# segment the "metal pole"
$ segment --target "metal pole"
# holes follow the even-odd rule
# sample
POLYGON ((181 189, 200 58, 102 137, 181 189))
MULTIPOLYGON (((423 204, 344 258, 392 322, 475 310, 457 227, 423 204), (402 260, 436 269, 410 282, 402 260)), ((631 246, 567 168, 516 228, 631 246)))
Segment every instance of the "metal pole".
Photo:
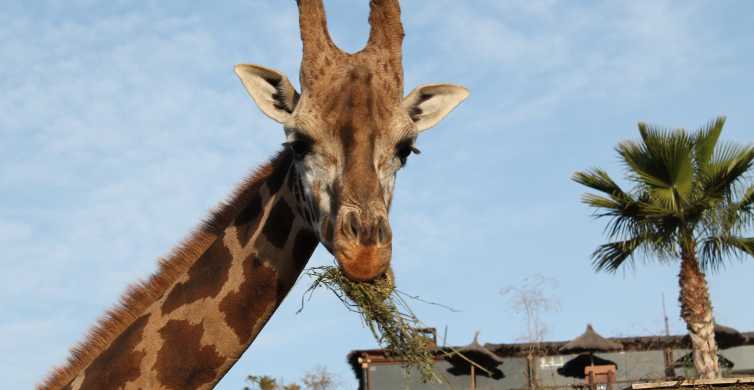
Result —
POLYGON ((361 356, 363 357, 359 357, 358 360, 361 365, 362 371, 362 377, 363 385, 361 388, 365 390, 371 390, 371 385, 369 376, 369 362, 368 358, 364 355, 361 356))
MULTIPOLYGON (((675 377, 675 372, 673 366, 674 360, 672 347, 663 346, 663 351, 665 367, 665 376, 668 378, 675 377)), ((662 305, 664 321, 665 329, 665 334, 668 338, 670 336, 670 332, 669 321, 666 310, 665 304, 664 293, 662 293, 662 305)))

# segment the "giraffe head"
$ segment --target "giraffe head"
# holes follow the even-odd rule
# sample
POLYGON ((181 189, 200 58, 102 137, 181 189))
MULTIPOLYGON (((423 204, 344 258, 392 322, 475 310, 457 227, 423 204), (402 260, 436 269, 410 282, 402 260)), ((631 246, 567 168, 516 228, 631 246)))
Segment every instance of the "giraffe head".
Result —
POLYGON ((388 218, 396 174, 412 153, 419 153, 414 145, 417 137, 421 132, 433 126, 469 95, 464 87, 447 84, 431 84, 420 86, 404 97, 403 92, 402 47, 403 33, 398 0, 372 0, 369 21, 372 29, 366 47, 357 53, 345 53, 336 47, 328 33, 322 0, 298 0, 303 54, 300 75, 301 93, 297 92, 285 75, 271 69, 255 65, 237 65, 235 70, 252 98, 266 115, 283 125, 286 138, 285 145, 294 156, 294 170, 297 181, 294 185, 299 212, 306 218, 324 246, 334 255, 345 274, 352 280, 368 281, 384 273, 390 264, 392 236, 388 218))

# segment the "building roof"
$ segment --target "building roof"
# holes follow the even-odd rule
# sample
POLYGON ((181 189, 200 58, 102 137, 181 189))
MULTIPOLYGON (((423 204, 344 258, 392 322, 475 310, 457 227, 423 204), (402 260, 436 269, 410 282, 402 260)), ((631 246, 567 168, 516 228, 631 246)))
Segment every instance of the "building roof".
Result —
MULTIPOLYGON (((538 343, 486 343, 482 346, 499 357, 525 357, 533 352, 540 356, 564 355, 560 350, 569 341, 551 341, 538 343)), ((606 340, 621 344, 621 351, 638 351, 657 350, 665 348, 682 349, 691 348, 682 335, 673 335, 669 336, 646 336, 606 338, 606 340)), ((388 357, 384 349, 364 349, 351 351, 347 356, 347 360, 357 379, 361 382, 362 377, 361 358, 366 357, 372 362, 399 363, 388 357)), ((441 361, 442 355, 452 352, 452 348, 464 348, 460 347, 438 347, 436 351, 436 359, 441 361)), ((754 345, 754 332, 740 332, 745 339, 741 345, 754 345)))

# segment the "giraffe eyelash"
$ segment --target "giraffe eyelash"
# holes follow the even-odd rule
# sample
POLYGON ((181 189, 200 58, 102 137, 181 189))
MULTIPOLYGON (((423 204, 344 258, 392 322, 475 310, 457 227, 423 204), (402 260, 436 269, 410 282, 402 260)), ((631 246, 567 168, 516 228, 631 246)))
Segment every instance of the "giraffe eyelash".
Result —
POLYGON ((415 139, 411 138, 412 139, 405 139, 401 141, 396 145, 395 150, 396 155, 400 161, 403 167, 406 163, 408 158, 412 153, 417 155, 422 152, 414 146, 415 139))
POLYGON ((292 140, 285 142, 282 145, 292 150, 296 159, 300 160, 301 159, 311 152, 312 147, 315 143, 314 139, 307 135, 303 134, 299 132, 294 132, 292 140))

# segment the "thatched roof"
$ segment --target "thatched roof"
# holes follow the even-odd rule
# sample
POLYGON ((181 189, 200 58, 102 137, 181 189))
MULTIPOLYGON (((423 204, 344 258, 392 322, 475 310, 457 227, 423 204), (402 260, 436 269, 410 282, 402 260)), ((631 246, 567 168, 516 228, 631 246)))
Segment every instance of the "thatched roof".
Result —
POLYGON ((479 333, 477 332, 472 342, 465 346, 458 348, 453 348, 445 358, 452 366, 447 371, 454 375, 469 375, 471 366, 470 360, 485 370, 475 370, 477 375, 490 377, 494 379, 504 378, 504 374, 497 367, 503 363, 503 359, 478 343, 478 337, 479 333))
MULTIPOLYGON (((615 338, 608 338, 608 340, 620 343, 622 347, 621 351, 636 351, 659 350, 665 348, 686 349, 690 348, 688 342, 683 342, 684 335, 674 335, 670 336, 634 336, 615 338)), ((498 355, 503 357, 514 356, 525 357, 533 350, 542 355, 558 355, 563 354, 559 349, 568 343, 564 341, 547 341, 538 343, 486 343, 484 346, 498 355)), ((742 336, 747 338, 743 345, 754 345, 754 332, 742 332, 742 336)))
POLYGON ((576 353, 601 351, 603 352, 617 350, 623 348, 620 344, 609 340, 596 333, 589 323, 584 333, 566 344, 560 348, 560 352, 567 353, 576 353))
MULTIPOLYGON (((742 345, 747 342, 747 337, 734 328, 721 325, 715 324, 714 328, 715 338, 720 349, 725 349, 742 345)), ((687 334, 682 340, 685 346, 691 348, 691 342, 690 338, 687 334)))

